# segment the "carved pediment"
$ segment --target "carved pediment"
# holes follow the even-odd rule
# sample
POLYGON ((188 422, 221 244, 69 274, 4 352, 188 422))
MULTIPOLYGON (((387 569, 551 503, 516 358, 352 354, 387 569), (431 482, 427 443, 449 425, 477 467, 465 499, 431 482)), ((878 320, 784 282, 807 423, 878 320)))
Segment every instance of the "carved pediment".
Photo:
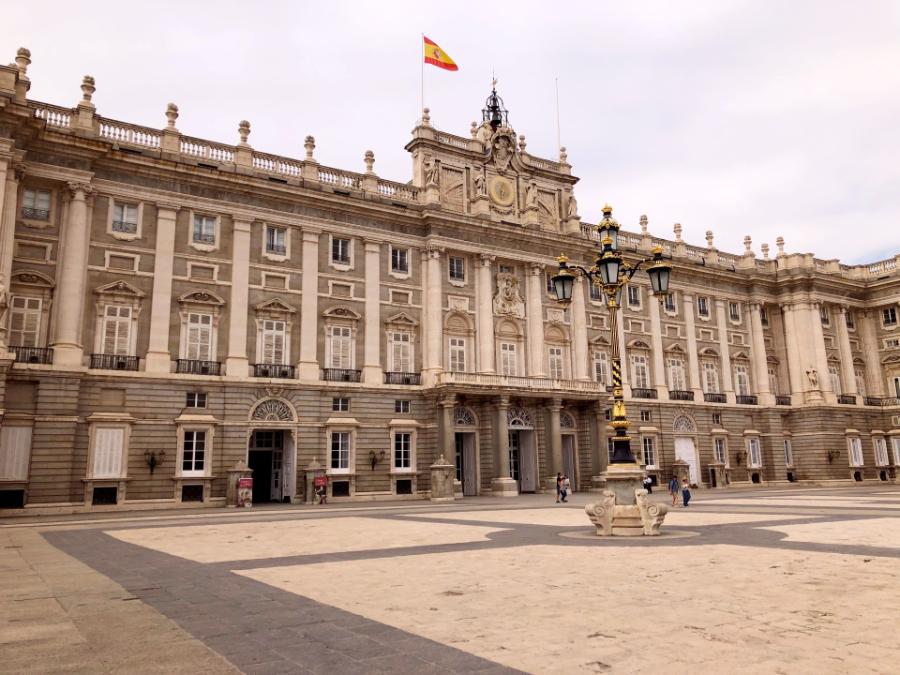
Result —
POLYGON ((325 310, 322 314, 325 317, 349 320, 360 320, 361 315, 348 307, 342 306, 337 306, 325 310))
POLYGON ((684 349, 680 344, 676 343, 671 343, 666 347, 664 351, 669 352, 682 353, 680 354, 686 353, 684 349))
POLYGON ((632 349, 638 349, 649 350, 650 346, 645 342, 639 339, 635 339, 630 341, 627 346, 632 349))
POLYGON ((14 284, 19 284, 52 288, 55 286, 54 280, 46 274, 36 270, 21 270, 11 273, 11 282, 14 284))
POLYGON ((183 294, 178 299, 179 303, 188 304, 195 304, 221 306, 225 304, 224 299, 217 294, 207 290, 194 290, 183 294))
POLYGON ((100 295, 110 295, 127 296, 133 298, 143 298, 146 294, 134 286, 123 280, 118 280, 99 287, 94 290, 94 293, 100 295))
POLYGON ((284 313, 292 314, 296 312, 295 308, 288 304, 278 296, 258 304, 253 307, 257 312, 284 313))
POLYGON ((400 312, 392 316, 385 320, 385 324, 400 326, 414 327, 418 325, 418 322, 411 316, 404 312, 400 312))

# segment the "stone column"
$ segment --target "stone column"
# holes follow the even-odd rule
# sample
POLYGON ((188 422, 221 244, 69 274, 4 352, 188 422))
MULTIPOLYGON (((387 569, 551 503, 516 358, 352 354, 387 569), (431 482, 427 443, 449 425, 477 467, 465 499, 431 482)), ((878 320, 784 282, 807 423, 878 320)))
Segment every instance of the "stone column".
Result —
POLYGON ((174 262, 174 250, 176 223, 176 217, 180 206, 157 203, 157 228, 154 261, 154 277, 152 294, 149 345, 145 366, 147 372, 166 373, 171 372, 171 358, 169 340, 171 314, 173 301, 172 296, 172 281, 174 262))
POLYGON ((365 330, 363 377, 363 381, 368 384, 383 384, 383 373, 381 361, 381 322, 380 299, 380 242, 366 239, 365 244, 365 330))
POLYGON ((807 310, 812 339, 819 385, 826 403, 836 403, 836 397, 832 385, 828 369, 827 353, 825 345, 824 336, 819 309, 821 302, 815 301, 810 303, 807 310))
MULTIPOLYGON (((843 390, 847 395, 857 396, 858 394, 854 369, 853 356, 849 338, 849 334, 846 321, 848 308, 844 305, 838 306, 838 314, 836 318, 837 323, 836 328, 841 365, 841 371, 843 390)), ((858 404, 862 402, 857 399, 858 404)))
POLYGON ((494 477, 491 482, 492 496, 516 496, 518 492, 516 481, 510 477, 509 444, 507 417, 509 406, 509 398, 501 395, 496 404, 496 418, 495 423, 496 439, 495 446, 494 477))
POLYGON ((722 372, 723 393, 725 394, 728 403, 735 403, 735 393, 733 385, 730 354, 729 348, 725 301, 721 299, 716 299, 716 305, 717 325, 719 336, 720 360, 720 365, 722 372))
POLYGON ((477 331, 478 357, 479 356, 478 372, 485 373, 495 373, 493 313, 492 298, 492 264, 495 257, 485 254, 481 254, 479 261, 477 294, 476 301, 477 331))
POLYGON ((860 334, 866 368, 866 374, 867 396, 880 397, 884 395, 884 389, 880 364, 879 350, 876 335, 876 327, 878 319, 878 310, 868 309, 857 313, 857 329, 860 334))
POLYGON ((528 375, 534 377, 545 377, 546 373, 543 367, 545 346, 544 337, 542 292, 543 288, 544 266, 533 262, 528 269, 526 303, 528 356, 528 375))
POLYGON ((437 373, 441 370, 442 312, 443 295, 442 290, 441 249, 431 246, 423 254, 426 260, 425 269, 426 274, 425 285, 425 306, 424 310, 425 326, 425 348, 423 362, 423 384, 433 384, 437 373))
POLYGON ((795 311, 794 306, 784 303, 781 307, 784 330, 784 335, 788 365, 788 370, 790 382, 790 390, 793 404, 804 403, 804 394, 808 383, 801 363, 800 348, 798 341, 795 311))
POLYGON ((690 388, 694 393, 695 401, 703 401, 703 392, 700 374, 697 341, 694 313, 694 296, 685 292, 682 296, 682 301, 685 324, 685 329, 687 336, 688 363, 690 388))
POLYGON ((761 305, 757 301, 749 304, 749 315, 751 331, 751 358, 759 405, 774 405, 774 397, 769 387, 768 366, 760 309, 761 305))
POLYGON ((588 346, 586 305, 585 301, 584 280, 580 277, 576 277, 573 290, 573 299, 571 309, 571 324, 573 328, 573 348, 574 370, 573 375, 575 380, 589 380, 587 363, 588 359, 587 350, 588 346))
MULTIPOLYGON (((0 280, 4 285, 7 292, 9 291, 13 253, 14 249, 15 226, 18 191, 18 182, 23 170, 12 165, 12 156, 7 157, 0 157, 0 280)), ((1 327, 5 334, 6 326, 1 327)))
MULTIPOLYGON (((549 451, 547 460, 548 475, 545 480, 545 488, 555 490, 555 481, 557 473, 563 470, 560 414, 562 407, 562 399, 554 398, 546 407, 548 424, 547 429, 547 447, 549 451)), ((572 475, 571 479, 574 485, 575 479, 572 475)))
POLYGON ((85 292, 89 233, 87 200, 92 192, 91 185, 79 183, 68 183, 70 198, 66 222, 64 228, 63 244, 60 248, 61 257, 58 275, 57 294, 56 339, 52 345, 54 352, 54 365, 66 367, 82 367, 84 350, 82 340, 84 296, 85 292))
POLYGON ((234 217, 233 222, 233 236, 231 301, 229 310, 229 335, 226 362, 226 374, 231 377, 247 378, 249 374, 249 363, 247 353, 247 339, 249 307, 249 261, 251 220, 234 217))
POLYGON ((319 381, 320 371, 317 352, 319 326, 318 305, 319 245, 320 230, 304 229, 302 235, 302 289, 300 335, 300 355, 298 363, 298 378, 307 381, 319 381))
POLYGON ((605 403, 598 402, 590 413, 593 421, 592 426, 593 445, 592 454, 594 473, 591 480, 591 491, 605 489, 606 481, 605 474, 607 470, 609 457, 606 442, 606 428, 608 423, 605 418, 605 403))
POLYGON ((462 489, 462 485, 460 481, 456 480, 456 454, 454 420, 454 411, 456 403, 456 395, 448 395, 439 399, 438 404, 440 412, 440 444, 439 455, 443 456, 447 462, 453 466, 452 478, 454 486, 454 494, 459 493, 461 497, 462 489))
POLYGON ((662 340, 662 331, 660 311, 660 304, 657 299, 647 294, 647 301, 649 305, 651 324, 651 344, 653 352, 653 385, 658 393, 658 399, 662 401, 668 400, 668 389, 662 340))

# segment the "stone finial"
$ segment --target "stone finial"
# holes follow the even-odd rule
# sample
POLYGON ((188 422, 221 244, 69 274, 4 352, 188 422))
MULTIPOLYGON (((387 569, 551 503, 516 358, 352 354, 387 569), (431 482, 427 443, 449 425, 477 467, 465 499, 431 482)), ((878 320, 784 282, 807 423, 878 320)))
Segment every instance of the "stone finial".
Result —
POLYGON ((167 128, 174 130, 176 129, 175 123, 179 115, 179 111, 177 105, 173 103, 169 103, 165 114, 167 119, 167 128))
POLYGON ((306 153, 306 161, 314 161, 313 152, 315 148, 315 140, 312 135, 308 135, 305 139, 304 146, 306 153))
POLYGON ((682 225, 679 223, 674 223, 673 229, 675 236, 675 242, 682 242, 682 225))
POLYGON ((567 163, 567 151, 565 146, 561 146, 559 149, 559 161, 564 164, 567 163))
POLYGON ((776 244, 778 251, 777 255, 784 255, 784 239, 781 235, 776 238, 776 244))
POLYGON ((748 235, 743 238, 744 247, 745 247, 744 255, 752 255, 752 238, 748 235))
POLYGON ((370 175, 374 174, 374 164, 375 158, 373 150, 367 150, 364 156, 364 160, 366 167, 365 173, 370 175))
POLYGON ((238 129, 240 137, 240 146, 244 147, 248 147, 248 138, 251 131, 250 126, 250 122, 246 120, 240 120, 238 129))
POLYGON ((707 243, 707 247, 710 249, 714 248, 714 234, 712 230, 707 230, 705 234, 706 241, 707 243))
POLYGON ((763 243, 762 245, 761 243, 761 250, 763 257, 763 259, 768 260, 769 258, 769 246, 767 243, 763 243))
POLYGON ((645 214, 640 216, 640 220, 639 220, 641 231, 642 236, 647 235, 648 231, 648 218, 645 214))
POLYGON ((525 152, 526 146, 526 138, 524 134, 520 134, 519 137, 519 147, 521 152, 525 152))
POLYGON ((429 127, 431 122, 430 113, 430 109, 426 107, 423 109, 422 122, 422 126, 429 127))
POLYGON ((477 130, 478 132, 477 123, 474 121, 471 122, 470 130, 470 134, 473 139, 477 139, 477 130))
POLYGON ((90 75, 84 75, 81 87, 83 98, 80 104, 93 107, 92 101, 92 95, 96 90, 94 77, 90 75))
POLYGON ((18 69, 20 78, 27 80, 27 71, 28 67, 31 63, 31 53, 29 49, 22 47, 18 49, 15 61, 18 69))

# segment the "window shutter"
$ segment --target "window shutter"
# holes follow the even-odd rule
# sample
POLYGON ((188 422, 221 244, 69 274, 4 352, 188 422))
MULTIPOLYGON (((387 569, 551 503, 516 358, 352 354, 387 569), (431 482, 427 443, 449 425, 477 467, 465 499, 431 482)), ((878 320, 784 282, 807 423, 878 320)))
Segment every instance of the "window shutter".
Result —
POLYGON ((122 461, 124 438, 124 428, 96 428, 95 433, 94 453, 92 478, 118 478, 122 476, 122 461))
POLYGON ((30 452, 31 448, 32 427, 22 427, 4 426, 0 431, 0 480, 23 481, 28 480, 30 452))

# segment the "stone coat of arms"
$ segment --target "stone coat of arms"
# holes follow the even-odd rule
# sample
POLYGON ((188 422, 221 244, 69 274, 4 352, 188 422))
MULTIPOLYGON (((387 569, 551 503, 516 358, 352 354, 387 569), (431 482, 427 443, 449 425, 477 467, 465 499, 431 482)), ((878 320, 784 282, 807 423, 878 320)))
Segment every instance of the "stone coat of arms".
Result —
POLYGON ((498 315, 506 315, 521 319, 525 317, 525 311, 524 300, 520 294, 519 279, 513 274, 505 272, 497 273, 497 290, 493 299, 493 303, 494 313, 498 315))

